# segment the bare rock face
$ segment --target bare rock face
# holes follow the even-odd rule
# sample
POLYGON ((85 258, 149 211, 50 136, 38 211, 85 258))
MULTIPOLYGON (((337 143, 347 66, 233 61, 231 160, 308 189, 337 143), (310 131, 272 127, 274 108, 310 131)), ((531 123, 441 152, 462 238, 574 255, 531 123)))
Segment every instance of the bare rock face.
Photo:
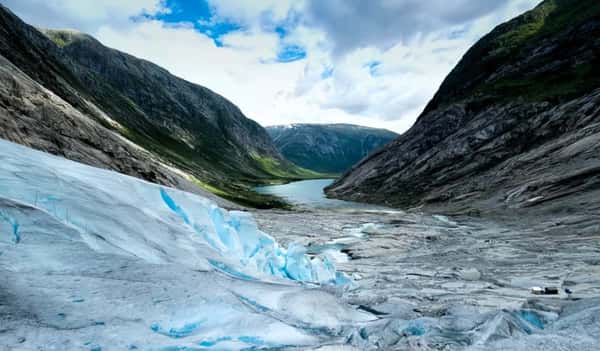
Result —
MULTIPOLYGON (((5 58, 0 55, 0 130, 0 138, 8 140, 83 163, 115 171, 161 184, 194 192, 213 199, 223 206, 234 208, 234 205, 201 189, 188 180, 186 176, 166 166, 150 153, 101 125, 75 108, 67 102, 26 75, 5 58)), ((93 105, 89 104, 88 108, 93 109, 93 105)), ((95 112, 101 115, 101 110, 95 112)), ((104 116, 109 123, 108 117, 104 116)))
POLYGON ((98 108, 79 94, 77 82, 66 67, 59 62, 55 48, 41 33, 23 23, 19 19, 4 8, 0 8, 0 105, 0 137, 15 142, 91 165, 110 169, 163 184, 174 186, 178 185, 182 179, 163 167, 146 152, 100 124, 98 120, 116 124, 98 108), (24 70, 32 72, 27 74, 24 70))
POLYGON ((157 147, 184 157, 186 166, 198 165, 209 169, 217 161, 227 172, 255 174, 259 178, 265 172, 250 154, 283 160, 266 131, 254 121, 243 115, 239 108, 221 96, 204 87, 186 81, 172 75, 166 70, 152 63, 107 47, 89 35, 72 31, 56 30, 41 30, 44 34, 59 46, 58 54, 61 60, 83 84, 94 102, 124 127, 133 139, 150 149, 157 147))
POLYGON ((600 43, 600 6, 594 1, 544 1, 533 10, 498 27, 471 48, 448 77, 413 127, 383 149, 362 161, 326 190, 330 196, 402 207, 425 206, 460 212, 501 212, 512 209, 548 212, 597 211, 600 205, 600 43))

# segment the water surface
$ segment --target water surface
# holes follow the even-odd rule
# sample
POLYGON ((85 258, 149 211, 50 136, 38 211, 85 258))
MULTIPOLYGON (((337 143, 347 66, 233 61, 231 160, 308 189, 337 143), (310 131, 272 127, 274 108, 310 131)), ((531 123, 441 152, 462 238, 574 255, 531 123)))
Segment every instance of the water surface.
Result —
POLYGON ((324 192, 324 188, 331 184, 336 179, 318 179, 316 180, 308 180, 292 182, 287 184, 266 186, 257 187, 255 190, 260 193, 272 195, 282 198, 290 203, 294 205, 315 208, 339 208, 362 209, 374 209, 382 207, 360 203, 327 198, 324 192))

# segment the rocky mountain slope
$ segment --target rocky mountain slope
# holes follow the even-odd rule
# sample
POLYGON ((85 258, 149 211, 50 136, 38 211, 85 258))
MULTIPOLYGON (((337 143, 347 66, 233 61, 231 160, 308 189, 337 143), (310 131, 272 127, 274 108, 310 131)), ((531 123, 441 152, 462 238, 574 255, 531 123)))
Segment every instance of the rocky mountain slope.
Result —
POLYGON ((371 128, 347 124, 295 124, 291 125, 273 126, 266 128, 279 150, 287 159, 304 168, 325 173, 341 173, 347 170, 354 164, 366 156, 372 151, 381 147, 397 137, 396 133, 387 130, 371 128))
POLYGON ((546 0, 532 10, 496 28, 472 47, 446 79, 413 127, 399 138, 361 162, 326 190, 330 196, 409 208, 422 205, 454 211, 505 213, 511 209, 536 213, 576 212, 600 213, 600 62, 600 3, 593 0, 546 0))
POLYGON ((173 180, 177 173, 184 174, 188 180, 224 197, 249 204, 262 205, 264 201, 249 190, 251 184, 283 179, 294 179, 313 176, 311 172, 299 168, 284 159, 277 150, 265 130, 255 122, 245 117, 237 107, 227 100, 205 88, 180 79, 154 64, 106 47, 90 36, 72 31, 40 31, 26 24, 4 7, 0 7, 0 53, 2 61, 2 125, 0 137, 82 162, 115 170, 151 181, 177 186, 173 180))

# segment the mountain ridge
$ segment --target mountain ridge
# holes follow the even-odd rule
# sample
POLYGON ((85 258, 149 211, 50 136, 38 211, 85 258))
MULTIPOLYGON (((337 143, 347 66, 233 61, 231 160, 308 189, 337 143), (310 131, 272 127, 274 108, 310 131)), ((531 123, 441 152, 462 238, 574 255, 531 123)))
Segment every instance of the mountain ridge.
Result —
POLYGON ((287 159, 304 168, 323 173, 336 174, 346 171, 349 167, 375 150, 381 147, 396 137, 397 134, 388 130, 341 123, 333 124, 314 124, 299 123, 289 125, 269 126, 265 128, 271 136, 276 146, 287 159))
POLYGON ((357 164, 326 190, 329 196, 406 208, 423 207, 461 213, 509 213, 514 210, 549 213, 553 212, 586 211, 599 208, 593 196, 600 187, 598 176, 600 133, 600 56, 600 6, 594 1, 546 0, 532 10, 496 28, 471 48, 452 71, 412 128, 382 149, 357 164))

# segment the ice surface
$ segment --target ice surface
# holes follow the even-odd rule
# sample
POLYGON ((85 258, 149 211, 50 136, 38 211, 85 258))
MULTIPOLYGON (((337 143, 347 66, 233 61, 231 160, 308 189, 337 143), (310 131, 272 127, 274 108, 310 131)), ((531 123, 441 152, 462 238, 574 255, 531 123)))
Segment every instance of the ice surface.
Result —
MULTIPOLYGON (((124 252, 154 263, 172 261, 204 267, 209 266, 229 272, 237 271, 244 276, 261 276, 265 274, 308 283, 335 284, 335 267, 327 256, 311 258, 306 255, 306 251, 300 244, 292 244, 288 250, 282 247, 270 236, 258 229, 250 213, 224 210, 208 200, 195 195, 160 186, 110 172, 102 171, 38 153, 34 153, 28 158, 24 155, 13 155, 22 168, 15 171, 5 167, 1 173, 0 196, 25 203, 45 211, 64 224, 76 228, 90 246, 98 251, 114 253, 124 252), (32 162, 31 167, 23 167, 25 162, 32 162)), ((17 219, 5 210, 0 213, 0 219, 10 224, 14 242, 20 242, 20 226, 17 219)), ((5 151, 9 151, 8 143, 3 142, 2 146, 5 151)))
POLYGON ((202 197, 86 166, 0 140, 0 338, 0 350, 265 350, 538 350, 596 350, 600 341, 599 294, 598 242, 574 233, 573 237, 543 237, 538 241, 527 241, 529 236, 489 226, 464 225, 454 218, 408 215, 401 212, 293 212, 275 215, 286 220, 270 227, 261 220, 259 229, 254 218, 273 214, 227 211, 202 197), (529 286, 571 286, 575 297, 531 297, 529 286), (570 254, 548 256, 542 249, 569 250, 570 254), (340 270, 361 279, 353 283, 340 270))
POLYGON ((0 143, 0 256, 0 349, 120 350, 233 349, 319 345, 325 339, 337 338, 330 330, 342 331, 354 324, 372 320, 372 316, 343 303, 331 292, 345 283, 327 255, 309 256, 300 244, 291 244, 287 249, 259 229, 250 213, 224 210, 205 198, 69 161, 4 141, 0 143), (327 308, 315 308, 323 301, 327 301, 327 308), (328 285, 327 292, 319 287, 328 285))
POLYGON ((0 219, 1 219, 10 225, 10 231, 11 231, 14 238, 15 239, 13 239, 15 243, 19 243, 20 240, 19 225, 18 221, 15 218, 11 217, 7 210, 0 210, 0 219))

